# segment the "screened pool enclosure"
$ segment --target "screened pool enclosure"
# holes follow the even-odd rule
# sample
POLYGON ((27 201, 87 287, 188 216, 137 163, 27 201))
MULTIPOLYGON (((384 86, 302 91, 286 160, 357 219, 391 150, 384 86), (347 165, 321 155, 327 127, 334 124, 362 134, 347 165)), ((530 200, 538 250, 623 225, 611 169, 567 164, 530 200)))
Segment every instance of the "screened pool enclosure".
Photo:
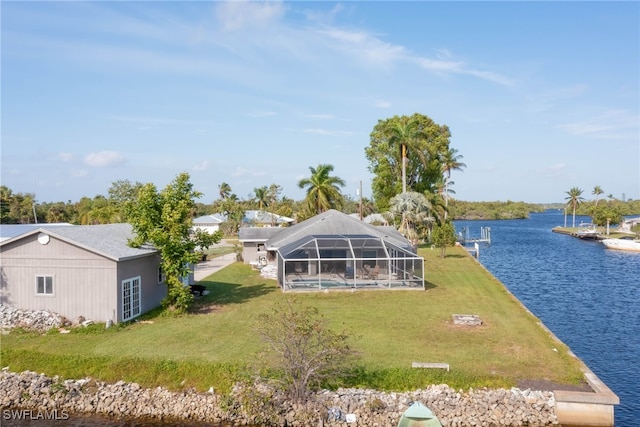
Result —
POLYGON ((340 235, 310 235, 277 249, 278 281, 284 291, 300 291, 354 289, 424 289, 424 259, 406 248, 397 246, 381 237, 366 234, 340 235))

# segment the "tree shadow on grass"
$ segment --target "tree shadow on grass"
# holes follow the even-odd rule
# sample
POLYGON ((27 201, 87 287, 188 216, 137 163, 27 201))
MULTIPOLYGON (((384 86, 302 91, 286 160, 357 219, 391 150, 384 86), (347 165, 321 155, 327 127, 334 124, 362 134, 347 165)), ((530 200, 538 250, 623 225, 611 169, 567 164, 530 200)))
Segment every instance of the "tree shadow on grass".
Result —
POLYGON ((242 285, 235 283, 229 283, 209 281, 202 281, 198 283, 206 286, 209 294, 201 297, 197 297, 193 304, 195 309, 201 305, 206 305, 210 304, 223 305, 240 304, 252 299, 260 297, 277 291, 278 289, 272 285, 261 283, 253 285, 242 285))
POLYGON ((445 254, 445 258, 458 258, 456 259, 467 258, 468 256, 469 255, 461 254, 447 254, 449 253, 445 254))

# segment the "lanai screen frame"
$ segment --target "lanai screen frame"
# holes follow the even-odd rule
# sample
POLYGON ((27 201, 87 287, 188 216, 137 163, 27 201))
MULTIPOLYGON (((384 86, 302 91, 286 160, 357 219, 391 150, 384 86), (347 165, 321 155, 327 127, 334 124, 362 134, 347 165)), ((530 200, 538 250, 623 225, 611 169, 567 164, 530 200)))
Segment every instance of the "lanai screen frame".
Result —
POLYGON ((283 291, 298 289, 312 290, 316 289, 321 290, 331 288, 394 288, 425 289, 424 278, 424 259, 405 247, 398 246, 381 237, 365 234, 350 234, 346 235, 310 235, 277 249, 278 281, 283 291), (370 266, 367 272, 365 265, 370 266))

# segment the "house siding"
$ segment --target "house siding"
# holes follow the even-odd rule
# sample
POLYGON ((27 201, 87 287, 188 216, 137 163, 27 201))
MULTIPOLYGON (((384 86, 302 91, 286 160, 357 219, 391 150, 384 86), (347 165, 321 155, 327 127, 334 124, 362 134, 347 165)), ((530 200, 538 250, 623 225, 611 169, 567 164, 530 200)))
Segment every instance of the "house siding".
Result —
POLYGON ((0 304, 19 309, 32 310, 48 310, 62 315, 71 321, 77 320, 79 316, 98 322, 121 321, 121 279, 137 276, 141 276, 141 312, 147 311, 157 306, 166 294, 166 285, 158 285, 158 274, 159 256, 155 254, 119 262, 52 236, 47 244, 40 244, 36 233, 6 244, 0 247, 1 280, 0 285, 0 304), (53 276, 53 295, 36 295, 36 276, 53 276))
POLYGON ((90 319, 106 321, 111 318, 111 308, 116 304, 115 295, 108 286, 116 280, 116 262, 74 246, 52 237, 47 245, 39 244, 36 234, 2 247, 2 285, 0 291, 0 303, 17 308, 31 310, 49 310, 63 315, 72 321, 81 316, 90 319), (36 276, 53 276, 53 295, 36 295, 36 276))
POLYGON ((158 306, 167 293, 167 286, 163 283, 158 285, 158 268, 160 261, 160 257, 156 255, 119 262, 118 266, 117 279, 117 290, 118 306, 117 319, 112 319, 118 322, 122 322, 122 288, 121 284, 125 280, 140 276, 141 280, 141 313, 144 313, 158 306))
POLYGON ((257 243, 255 242, 243 242, 243 260, 245 264, 250 264, 259 263, 261 257, 266 257, 268 261, 272 261, 268 255, 268 253, 265 249, 264 242, 257 243))

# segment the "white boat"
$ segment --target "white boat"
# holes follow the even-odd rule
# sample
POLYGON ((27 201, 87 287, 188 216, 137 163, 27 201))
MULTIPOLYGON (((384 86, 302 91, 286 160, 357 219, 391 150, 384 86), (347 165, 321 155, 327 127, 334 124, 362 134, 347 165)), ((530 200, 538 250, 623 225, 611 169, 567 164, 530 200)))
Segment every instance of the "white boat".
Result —
POLYGON ((613 249, 629 251, 640 252, 640 239, 635 238, 632 236, 624 236, 619 238, 615 238, 605 239, 601 241, 607 249, 613 249))
POLYGON ((576 231, 576 236, 583 239, 596 239, 598 236, 598 230, 596 225, 591 223, 580 223, 578 229, 577 233, 576 231))

